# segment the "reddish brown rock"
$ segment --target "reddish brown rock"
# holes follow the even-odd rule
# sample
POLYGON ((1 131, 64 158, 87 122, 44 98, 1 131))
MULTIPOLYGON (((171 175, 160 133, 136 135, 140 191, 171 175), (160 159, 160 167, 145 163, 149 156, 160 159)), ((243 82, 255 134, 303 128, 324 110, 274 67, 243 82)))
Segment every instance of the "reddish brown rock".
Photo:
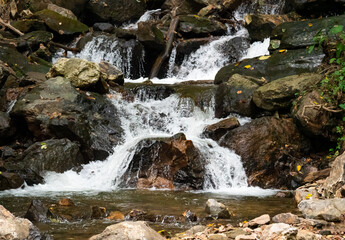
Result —
POLYGON ((74 206, 74 204, 72 200, 68 198, 63 198, 59 200, 58 204, 61 206, 74 206))
POLYGON ((107 218, 107 219, 112 220, 118 221, 119 220, 124 220, 124 214, 119 211, 112 211, 107 218))
POLYGON ((203 134, 206 136, 216 140, 218 140, 228 131, 240 126, 240 124, 237 118, 236 117, 233 117, 229 118, 222 120, 221 121, 211 125, 208 125, 205 129, 203 134))

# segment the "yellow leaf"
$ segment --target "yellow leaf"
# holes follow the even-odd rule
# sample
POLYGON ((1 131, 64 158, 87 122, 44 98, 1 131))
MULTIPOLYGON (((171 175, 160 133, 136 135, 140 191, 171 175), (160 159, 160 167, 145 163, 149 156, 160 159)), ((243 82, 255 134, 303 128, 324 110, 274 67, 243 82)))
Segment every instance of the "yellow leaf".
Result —
POLYGON ((43 149, 47 149, 47 145, 42 145, 41 147, 42 151, 43 149))
POLYGON ((245 69, 247 69, 251 68, 251 65, 248 65, 244 66, 245 69))
POLYGON ((312 197, 312 193, 311 195, 310 193, 306 195, 305 199, 307 200, 311 198, 312 197))
POLYGON ((243 92, 240 90, 236 92, 238 93, 236 94, 241 94, 243 92))
POLYGON ((237 67, 240 63, 238 62, 234 65, 237 67))
POLYGON ((260 55, 259 60, 266 60, 272 56, 267 55, 269 56, 261 56, 260 55))
POLYGON ((318 104, 315 100, 314 103, 316 106, 318 104))
POLYGON ((288 51, 286 49, 282 49, 278 51, 280 52, 278 53, 284 53, 288 51))
POLYGON ((243 221, 243 225, 244 224, 248 223, 248 221, 243 221))
POLYGON ((298 165, 297 168, 298 173, 301 169, 301 165, 298 165))
POLYGON ((312 23, 308 23, 308 26, 311 27, 314 25, 312 23))
POLYGON ((166 230, 162 230, 158 231, 158 233, 161 233, 165 231, 166 230))

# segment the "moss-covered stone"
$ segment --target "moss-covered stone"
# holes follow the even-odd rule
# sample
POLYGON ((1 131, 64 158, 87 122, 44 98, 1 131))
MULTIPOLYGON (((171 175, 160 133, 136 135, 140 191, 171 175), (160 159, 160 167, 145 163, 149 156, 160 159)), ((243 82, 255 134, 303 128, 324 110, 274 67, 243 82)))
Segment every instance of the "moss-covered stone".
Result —
POLYGON ((87 32, 88 30, 88 26, 76 20, 65 17, 53 11, 46 9, 41 11, 37 12, 33 15, 33 18, 39 19, 44 21, 47 26, 54 31, 59 33, 60 34, 72 34, 76 33, 87 32))
POLYGON ((244 60, 238 64, 231 64, 220 69, 215 77, 215 83, 219 84, 223 82, 228 81, 231 76, 236 73, 246 76, 249 76, 261 79, 263 77, 269 82, 287 76, 296 75, 307 72, 314 72, 321 63, 324 57, 324 53, 320 50, 316 50, 310 53, 309 53, 307 49, 299 49, 295 50, 288 50, 284 52, 276 51, 267 59, 261 60, 258 58, 248 59, 244 60))
POLYGON ((28 59, 13 48, 8 47, 4 46, 0 46, 0 60, 9 65, 16 73, 18 77, 22 76, 27 72, 29 68, 29 64, 28 59))
POLYGON ((225 25, 215 20, 209 19, 204 17, 200 17, 196 15, 182 15, 184 16, 180 16, 180 20, 179 31, 180 31, 186 34, 208 35, 209 34, 216 35, 220 35, 224 33, 225 33, 226 29, 225 25))
POLYGON ((45 43, 47 43, 53 39, 53 34, 49 32, 43 31, 34 31, 29 33, 28 33, 22 36, 21 35, 21 39, 23 39, 27 41, 30 45, 37 45, 41 43, 47 44, 45 43))
POLYGON ((44 22, 44 21, 36 19, 21 19, 23 20, 18 20, 11 22, 11 25, 19 30, 24 33, 41 30, 41 31, 45 31, 46 29, 44 22))

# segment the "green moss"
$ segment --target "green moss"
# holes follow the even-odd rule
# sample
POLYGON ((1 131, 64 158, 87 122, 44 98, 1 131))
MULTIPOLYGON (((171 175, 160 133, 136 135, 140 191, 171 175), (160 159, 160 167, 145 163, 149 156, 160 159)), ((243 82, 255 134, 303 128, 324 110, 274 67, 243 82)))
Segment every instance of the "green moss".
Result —
POLYGON ((42 20, 44 20, 47 26, 53 30, 60 33, 65 34, 71 34, 83 32, 87 32, 88 30, 88 26, 76 20, 65 17, 53 11, 46 9, 43 10, 35 13, 33 17, 42 20))

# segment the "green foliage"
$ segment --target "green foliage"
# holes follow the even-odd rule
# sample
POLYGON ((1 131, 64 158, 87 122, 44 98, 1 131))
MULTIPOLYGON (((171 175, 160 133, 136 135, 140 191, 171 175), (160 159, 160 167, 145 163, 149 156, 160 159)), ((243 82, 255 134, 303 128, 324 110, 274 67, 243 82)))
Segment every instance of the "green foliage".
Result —
MULTIPOLYGON (((316 46, 320 47, 326 44, 329 49, 331 57, 329 61, 329 64, 325 78, 321 81, 321 85, 322 95, 327 102, 336 108, 336 110, 342 111, 345 110, 345 103, 341 102, 345 97, 345 34, 343 25, 334 25, 328 32, 322 31, 315 35, 314 39, 315 45, 309 48, 309 52, 313 51, 316 46)), ((339 155, 339 151, 341 148, 341 146, 345 139, 345 129, 341 126, 337 126, 335 130, 338 135, 337 144, 335 149, 330 149, 334 156, 339 155)), ((343 117, 341 121, 345 122, 345 117, 343 117)))

